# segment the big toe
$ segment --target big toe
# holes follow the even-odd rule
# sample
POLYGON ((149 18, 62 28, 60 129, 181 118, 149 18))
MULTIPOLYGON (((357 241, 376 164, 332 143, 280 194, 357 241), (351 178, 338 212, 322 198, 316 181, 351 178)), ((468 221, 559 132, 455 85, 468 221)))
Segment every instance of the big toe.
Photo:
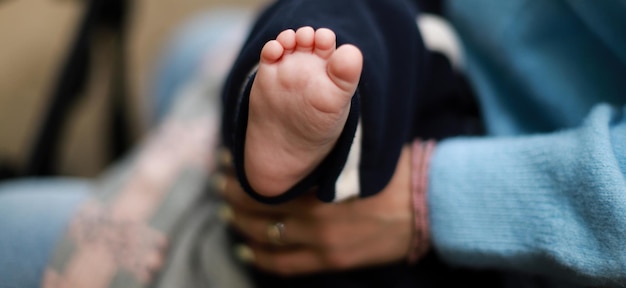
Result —
POLYGON ((352 95, 355 91, 359 81, 363 64, 363 57, 361 52, 355 45, 345 44, 336 49, 328 61, 328 74, 330 78, 338 87, 352 95))

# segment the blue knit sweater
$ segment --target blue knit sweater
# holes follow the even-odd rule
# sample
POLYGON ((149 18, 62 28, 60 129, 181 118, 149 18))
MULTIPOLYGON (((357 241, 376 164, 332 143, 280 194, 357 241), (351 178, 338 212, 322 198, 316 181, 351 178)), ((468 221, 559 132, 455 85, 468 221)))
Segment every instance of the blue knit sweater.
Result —
POLYGON ((429 200, 432 235, 435 248, 444 258, 453 263, 475 267, 507 267, 572 280, 584 284, 626 284, 626 0, 596 1, 459 0, 449 2, 448 13, 462 40, 466 55, 466 69, 478 93, 490 136, 478 138, 457 138, 441 142, 432 159, 430 175, 429 200))

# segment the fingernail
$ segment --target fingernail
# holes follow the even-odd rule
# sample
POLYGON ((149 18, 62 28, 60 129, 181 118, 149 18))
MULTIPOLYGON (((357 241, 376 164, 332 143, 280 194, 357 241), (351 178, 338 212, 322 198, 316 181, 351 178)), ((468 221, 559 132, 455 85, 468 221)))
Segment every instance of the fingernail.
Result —
POLYGON ((215 173, 212 177, 212 184, 216 190, 217 189, 220 193, 224 191, 225 191, 226 185, 226 178, 223 174, 219 173, 215 173))
POLYGON ((224 222, 229 223, 234 219, 234 215, 233 211, 231 207, 225 204, 219 207, 218 214, 219 219, 223 221, 224 222))
POLYGON ((236 256, 241 262, 246 263, 252 263, 255 261, 255 257, 253 252, 251 248, 249 246, 241 244, 242 245, 239 245, 235 246, 234 251, 236 256))
POLYGON ((228 149, 226 148, 222 148, 220 151, 220 164, 226 167, 230 166, 232 162, 232 155, 228 149))

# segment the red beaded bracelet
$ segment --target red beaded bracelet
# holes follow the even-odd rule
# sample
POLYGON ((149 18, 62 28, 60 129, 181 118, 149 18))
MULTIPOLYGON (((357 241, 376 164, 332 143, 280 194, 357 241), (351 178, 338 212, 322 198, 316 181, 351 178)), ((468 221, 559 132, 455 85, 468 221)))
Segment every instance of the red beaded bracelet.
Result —
POLYGON ((413 240, 409 251, 408 258, 409 263, 414 263, 424 255, 428 250, 430 246, 430 237, 428 219, 427 190, 428 184, 428 172, 430 161, 435 145, 435 141, 431 140, 425 141, 418 139, 412 143, 411 188, 413 209, 414 231, 413 240))

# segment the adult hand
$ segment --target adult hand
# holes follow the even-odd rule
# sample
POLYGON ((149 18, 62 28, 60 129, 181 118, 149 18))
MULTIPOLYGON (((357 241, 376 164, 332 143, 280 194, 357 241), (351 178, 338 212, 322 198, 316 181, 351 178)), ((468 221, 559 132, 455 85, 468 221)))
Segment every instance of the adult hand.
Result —
POLYGON ((316 199, 313 191, 287 203, 276 205, 265 205, 254 200, 244 192, 233 175, 227 175, 225 187, 222 193, 232 212, 231 224, 246 237, 253 254, 253 263, 261 269, 283 275, 292 275, 324 271, 348 269, 391 262, 405 259, 410 248, 414 230, 410 184, 410 150, 407 146, 403 151, 392 179, 385 189, 375 196, 336 203, 324 203, 316 199), (270 240, 272 231, 280 233, 280 243, 270 240), (276 223, 284 223, 283 229, 276 231, 276 227, 271 226, 276 223))

